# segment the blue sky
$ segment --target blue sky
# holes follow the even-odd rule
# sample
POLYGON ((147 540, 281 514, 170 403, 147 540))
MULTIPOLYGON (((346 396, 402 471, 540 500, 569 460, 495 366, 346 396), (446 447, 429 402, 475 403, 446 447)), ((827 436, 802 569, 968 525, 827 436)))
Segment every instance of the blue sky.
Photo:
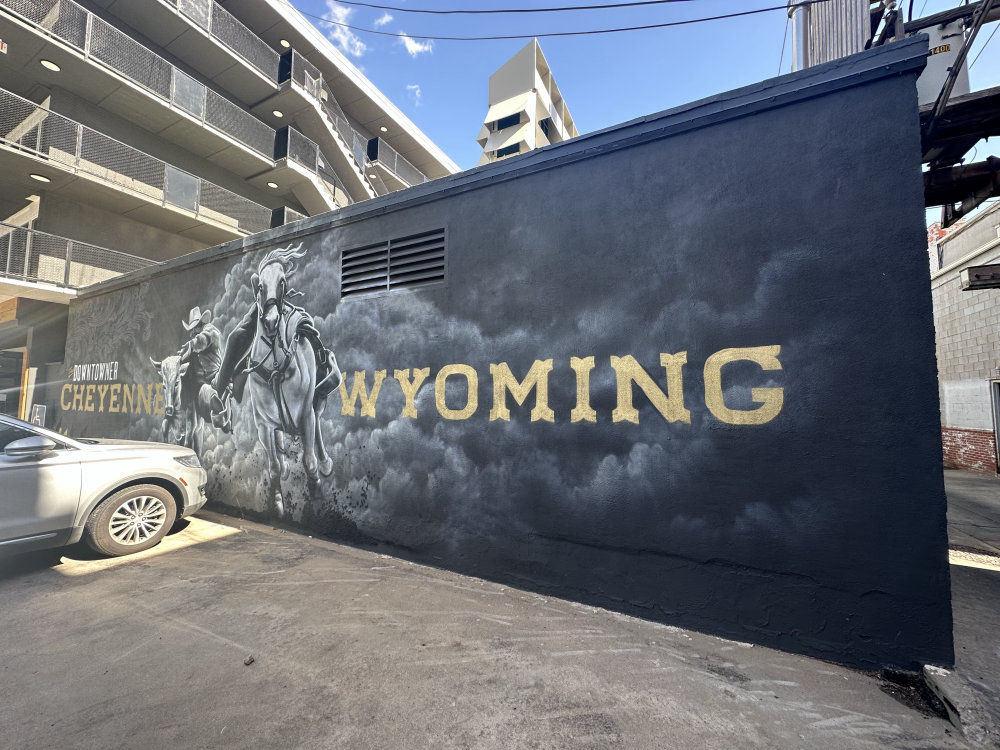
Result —
MULTIPOLYGON (((663 29, 563 38, 540 38, 540 44, 581 133, 589 132, 778 75, 787 16, 783 9, 750 16, 663 29)), ((368 78, 463 169, 475 166, 482 151, 475 140, 487 110, 488 77, 528 41, 526 40, 463 42, 389 38, 328 26, 310 17, 368 78)), ((638 8, 559 13, 433 16, 342 5, 330 0, 290 0, 303 13, 339 20, 360 27, 410 35, 489 36, 606 28, 662 23, 782 5, 783 0, 694 0, 638 8)), ((596 4, 599 0, 482 0, 476 4, 458 0, 370 0, 378 4, 422 9, 527 8, 596 4)), ((999 32, 971 70, 972 89, 1000 85, 1000 36, 999 32)), ((958 0, 915 0, 915 12, 925 15, 959 5, 958 0)), ((780 72, 788 72, 793 54, 789 28, 780 72)), ((992 24, 981 30, 971 61, 999 24, 992 24)), ((980 147, 977 160, 987 156, 980 147)))

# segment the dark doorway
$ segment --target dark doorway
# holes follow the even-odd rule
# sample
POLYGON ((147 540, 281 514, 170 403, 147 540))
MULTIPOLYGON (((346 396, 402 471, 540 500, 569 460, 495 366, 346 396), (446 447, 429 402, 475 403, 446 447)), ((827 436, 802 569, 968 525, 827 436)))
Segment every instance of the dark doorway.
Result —
POLYGON ((10 416, 19 417, 20 402, 25 356, 23 351, 0 351, 0 413, 10 416))

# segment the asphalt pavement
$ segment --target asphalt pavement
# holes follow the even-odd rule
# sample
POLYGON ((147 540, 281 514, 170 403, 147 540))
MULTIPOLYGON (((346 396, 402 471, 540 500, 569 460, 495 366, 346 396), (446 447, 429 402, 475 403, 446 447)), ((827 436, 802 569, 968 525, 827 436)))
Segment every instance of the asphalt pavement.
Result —
POLYGON ((804 657, 688 631, 411 563, 367 549, 341 545, 209 512, 182 523, 158 548, 127 558, 101 559, 82 546, 0 562, 0 737, 11 748, 591 748, 961 748, 990 746, 990 709, 998 691, 997 647, 1000 565, 992 570, 1000 482, 949 474, 946 483, 963 549, 980 549, 980 567, 953 566, 957 667, 941 680, 954 695, 971 690, 955 707, 977 722, 969 739, 921 700, 919 687, 804 657))

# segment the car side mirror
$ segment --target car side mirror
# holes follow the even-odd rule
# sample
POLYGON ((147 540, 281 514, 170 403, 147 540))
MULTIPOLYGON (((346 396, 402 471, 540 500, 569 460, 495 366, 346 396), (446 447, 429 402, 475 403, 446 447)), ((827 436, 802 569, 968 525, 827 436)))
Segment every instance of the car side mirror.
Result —
POLYGON ((57 446, 56 442, 44 436, 32 436, 20 439, 8 443, 4 450, 5 455, 9 457, 19 457, 36 456, 48 451, 54 450, 57 446))

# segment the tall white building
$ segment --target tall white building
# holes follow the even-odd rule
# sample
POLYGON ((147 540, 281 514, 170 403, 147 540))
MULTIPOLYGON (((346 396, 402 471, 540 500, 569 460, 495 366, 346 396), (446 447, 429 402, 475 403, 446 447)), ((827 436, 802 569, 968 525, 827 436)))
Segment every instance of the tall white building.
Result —
POLYGON ((516 154, 575 137, 579 134, 572 117, 537 41, 533 39, 489 78, 489 107, 484 124, 477 139, 483 150, 479 166, 516 154))
POLYGON ((49 329, 65 320, 66 305, 80 287, 114 275, 459 171, 456 165, 285 0, 0 0, 0 241, 0 412, 26 415, 32 378, 44 379, 44 368, 61 362, 61 353, 49 329))

